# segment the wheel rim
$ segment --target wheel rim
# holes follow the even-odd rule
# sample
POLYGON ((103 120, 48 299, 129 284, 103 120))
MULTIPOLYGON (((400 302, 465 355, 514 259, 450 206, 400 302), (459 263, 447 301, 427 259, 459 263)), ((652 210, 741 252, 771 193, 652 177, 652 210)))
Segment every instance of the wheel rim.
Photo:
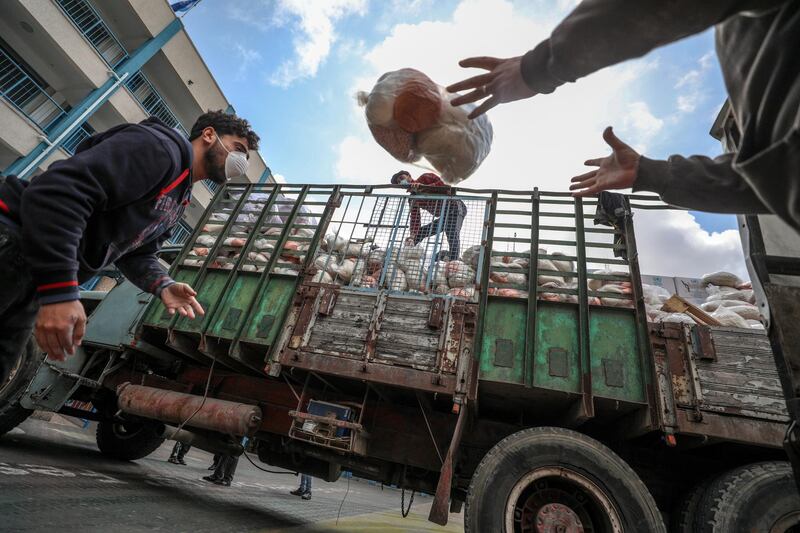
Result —
POLYGON ((618 533, 622 531, 621 522, 618 511, 609 496, 595 483, 581 474, 559 467, 543 467, 528 473, 519 480, 512 490, 507 501, 505 515, 505 532, 511 533, 618 533))
POLYGON ((133 438, 143 429, 144 425, 130 422, 120 423, 122 422, 114 422, 112 425, 112 430, 117 439, 124 440, 133 438))
POLYGON ((9 387, 14 380, 15 376, 19 371, 25 358, 26 351, 24 349, 17 357, 6 381, 0 384, 0 395, 2 395, 7 387, 9 387))
POLYGON ((770 529, 768 533, 795 533, 800 532, 800 511, 794 511, 783 516, 776 521, 770 529))

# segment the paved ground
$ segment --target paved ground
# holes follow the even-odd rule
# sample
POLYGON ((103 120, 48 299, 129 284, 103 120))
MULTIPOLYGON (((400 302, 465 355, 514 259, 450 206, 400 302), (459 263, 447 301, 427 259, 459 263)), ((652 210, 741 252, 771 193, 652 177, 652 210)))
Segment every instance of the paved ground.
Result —
POLYGON ((0 528, 3 532, 60 530, 88 532, 181 531, 204 532, 241 531, 261 531, 286 533, 363 532, 401 531, 406 532, 463 531, 460 515, 451 515, 451 524, 443 528, 426 521, 431 501, 429 496, 417 495, 410 517, 403 519, 400 515, 400 491, 370 484, 362 480, 341 480, 336 483, 315 482, 312 501, 304 501, 287 493, 299 484, 296 476, 262 473, 244 459, 240 460, 233 486, 227 489, 201 481, 211 460, 210 453, 192 449, 187 457, 188 467, 166 463, 172 445, 168 442, 150 457, 134 462, 111 461, 100 455, 95 446, 93 431, 80 429, 68 422, 30 419, 0 440, 0 528))

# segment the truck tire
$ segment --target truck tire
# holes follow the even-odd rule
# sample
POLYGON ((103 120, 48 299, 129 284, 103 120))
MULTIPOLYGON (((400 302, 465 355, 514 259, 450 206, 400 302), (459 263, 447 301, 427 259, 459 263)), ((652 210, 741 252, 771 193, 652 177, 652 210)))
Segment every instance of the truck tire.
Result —
POLYGON ((800 523, 800 494, 794 481, 790 463, 776 461, 756 463, 737 468, 717 478, 707 489, 697 512, 694 531, 702 533, 720 533, 752 531, 779 533, 789 530, 800 523))
POLYGON ((694 533, 694 527, 698 510, 707 490, 713 479, 713 477, 703 481, 691 488, 677 504, 674 508, 670 518, 671 525, 670 530, 673 533, 694 533))
POLYGON ((159 448, 167 440, 161 436, 161 426, 158 422, 142 421, 126 421, 107 420, 98 422, 96 434, 96 442, 101 453, 112 458, 122 460, 135 460, 143 458, 149 455, 159 448))
POLYGON ((33 411, 22 407, 19 402, 36 373, 41 362, 45 356, 39 349, 32 337, 17 360, 13 364, 11 374, 5 383, 0 384, 0 436, 10 431, 28 418, 33 411))
POLYGON ((525 429, 509 436, 497 444, 486 454, 473 475, 468 491, 465 510, 465 533, 497 532, 524 533, 542 530, 549 531, 559 527, 566 531, 581 530, 603 533, 615 531, 667 532, 661 514, 647 488, 637 475, 618 455, 597 441, 574 431, 551 427, 525 429))

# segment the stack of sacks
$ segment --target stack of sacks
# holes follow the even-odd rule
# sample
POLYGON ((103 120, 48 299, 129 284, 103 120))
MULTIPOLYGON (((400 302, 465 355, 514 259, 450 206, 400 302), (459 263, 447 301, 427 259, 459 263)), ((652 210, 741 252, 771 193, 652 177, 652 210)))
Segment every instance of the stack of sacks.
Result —
MULTIPOLYGON (((265 236, 255 240, 253 247, 242 267, 244 271, 258 272, 263 271, 273 251, 281 228, 269 228, 261 234, 265 236), (269 231, 278 229, 277 234, 269 231)), ((216 242, 224 226, 217 224, 207 224, 196 240, 194 245, 183 264, 191 266, 201 266, 216 242)), ((232 269, 239 258, 247 242, 247 231, 240 231, 241 236, 233 236, 225 238, 217 253, 217 257, 210 263, 209 268, 232 269)), ((298 270, 291 265, 300 265, 304 260, 309 247, 308 242, 288 240, 281 251, 278 264, 285 263, 280 268, 272 270, 274 273, 296 275, 298 270)), ((314 236, 312 231, 300 228, 292 230, 290 236, 305 237, 314 236)))
MULTIPOLYGON (((661 310, 666 301, 671 297, 670 293, 662 287, 647 284, 643 284, 643 296, 648 320, 653 322, 668 321, 674 320, 663 320, 669 313, 661 310)), ((686 317, 692 319, 687 315, 681 315, 686 317)))
POLYGON ((316 257, 311 268, 315 271, 311 281, 331 284, 361 286, 374 286, 372 278, 375 271, 379 272, 384 252, 375 248, 371 243, 358 240, 351 241, 336 234, 328 234, 321 240, 320 247, 323 252, 316 257), (375 261, 380 253, 380 262, 375 261))
MULTIPOLYGON (((209 268, 232 269, 240 258, 249 236, 254 231, 255 225, 266 206, 270 193, 251 193, 248 197, 236 219, 236 224, 231 227, 230 236, 225 238, 215 257, 209 264, 209 268)), ((286 214, 270 215, 264 220, 252 248, 242 266, 242 271, 259 272, 264 270, 273 252, 283 228, 271 225, 284 225, 293 207, 292 201, 280 193, 270 210, 286 214)), ((299 267, 304 261, 309 248, 307 239, 313 237, 314 231, 308 228, 294 228, 290 234, 290 238, 280 251, 280 256, 272 273, 298 276, 299 267), (293 236, 304 240, 291 240, 293 236)), ((194 266, 203 265, 212 248, 216 243, 231 213, 225 211, 212 213, 184 262, 185 265, 194 266)), ((306 206, 301 206, 294 223, 300 225, 315 225, 317 221, 306 206)), ((228 198, 237 202, 241 197, 242 191, 228 191, 228 198)))
MULTIPOLYGON (((707 298, 699 307, 719 322, 722 326, 746 329, 764 329, 759 310, 755 303, 754 294, 750 283, 743 281, 732 273, 722 271, 704 275, 702 281, 706 286, 707 298)), ((659 309, 669 297, 669 293, 661 288, 647 285, 643 285, 645 302, 649 319, 654 322, 696 323, 689 315, 681 313, 673 313, 659 309)))
POLYGON ((444 87, 439 86, 423 73, 414 69, 407 68, 382 74, 370 93, 358 92, 358 103, 364 107, 367 122, 374 139, 395 158, 406 163, 413 163, 425 157, 438 172, 446 183, 453 185, 465 179, 475 171, 489 153, 493 132, 487 116, 483 115, 473 120, 468 119, 468 115, 475 106, 471 104, 457 107, 450 105, 450 100, 456 96, 448 93, 444 87))
MULTIPOLYGON (((588 283, 588 288, 593 291, 608 294, 608 296, 599 296, 600 304, 605 306, 630 308, 633 307, 632 292, 632 285, 630 281, 612 280, 589 278, 588 283), (613 297, 612 295, 622 295, 622 298, 613 297)), ((592 271, 593 274, 597 274, 621 276, 629 276, 628 272, 614 271, 607 269, 592 271)))
POLYGON ((704 275, 702 279, 708 295, 704 303, 699 306, 725 326, 756 329, 764 329, 759 310, 755 303, 755 296, 750 283, 742 280, 732 273, 722 271, 704 275))

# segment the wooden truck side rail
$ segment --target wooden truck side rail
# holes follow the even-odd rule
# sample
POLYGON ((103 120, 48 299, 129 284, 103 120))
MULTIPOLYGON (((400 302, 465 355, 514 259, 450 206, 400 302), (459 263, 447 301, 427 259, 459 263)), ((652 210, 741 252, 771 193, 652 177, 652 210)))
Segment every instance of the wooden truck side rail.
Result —
POLYGON ((788 416, 769 340, 764 331, 710 326, 665 323, 651 326, 650 331, 652 341, 657 389, 659 421, 673 446, 683 438, 754 444, 774 448, 782 447, 788 416))

